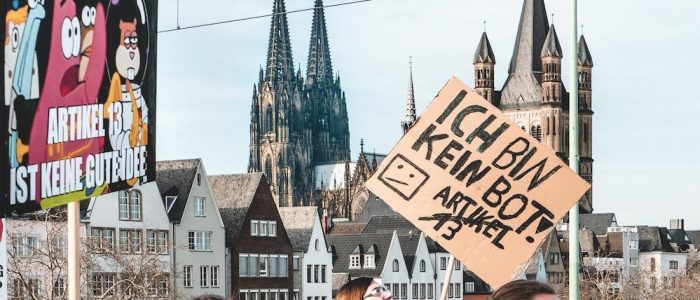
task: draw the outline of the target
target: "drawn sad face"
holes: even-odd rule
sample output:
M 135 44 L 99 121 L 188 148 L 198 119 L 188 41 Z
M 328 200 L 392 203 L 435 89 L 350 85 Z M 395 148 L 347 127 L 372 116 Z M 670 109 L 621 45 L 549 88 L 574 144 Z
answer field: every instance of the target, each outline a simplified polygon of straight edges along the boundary
M 429 175 L 423 170 L 402 155 L 400 154 L 393 158 L 387 167 L 383 170 L 379 176 L 379 180 L 383 182 L 388 187 L 401 196 L 405 200 L 410 200 L 426 182 L 429 179 Z

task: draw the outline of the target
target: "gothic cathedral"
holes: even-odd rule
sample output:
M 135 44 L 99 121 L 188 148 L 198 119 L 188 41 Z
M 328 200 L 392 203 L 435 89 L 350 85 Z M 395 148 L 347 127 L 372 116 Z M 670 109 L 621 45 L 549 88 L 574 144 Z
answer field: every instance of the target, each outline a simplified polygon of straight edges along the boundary
M 316 0 L 313 16 L 306 76 L 302 75 L 301 69 L 294 70 L 285 5 L 283 0 L 274 0 L 266 68 L 259 71 L 259 83 L 254 85 L 251 110 L 249 172 L 264 172 L 271 186 L 273 193 L 279 206 L 295 206 L 315 204 L 311 201 L 314 188 L 314 165 L 349 161 L 350 157 L 348 119 L 345 94 L 341 88 L 339 76 L 333 74 L 322 0 Z
M 568 94 L 562 82 L 561 67 L 563 54 L 554 25 L 550 25 L 543 0 L 524 0 L 518 31 L 506 81 L 501 91 L 494 89 L 494 67 L 496 60 L 485 31 L 482 35 L 473 59 L 475 78 L 475 90 L 481 95 L 503 111 L 514 123 L 540 141 L 552 147 L 562 159 L 568 160 L 569 131 L 568 102 Z M 592 184 L 592 142 L 591 75 L 593 64 L 590 52 L 583 36 L 578 41 L 578 69 L 579 105 L 580 165 L 579 172 L 582 178 Z M 592 189 L 580 201 L 580 213 L 593 213 Z

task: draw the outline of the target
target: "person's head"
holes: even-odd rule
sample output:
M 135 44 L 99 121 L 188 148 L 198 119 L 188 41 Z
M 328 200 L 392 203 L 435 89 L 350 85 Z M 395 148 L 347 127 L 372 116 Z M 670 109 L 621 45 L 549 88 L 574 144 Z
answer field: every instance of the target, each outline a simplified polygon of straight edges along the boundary
M 336 300 L 391 300 L 392 296 L 391 292 L 387 290 L 382 286 L 371 278 L 367 277 L 361 277 L 352 280 L 344 285 L 339 291 L 336 297 Z
M 195 300 L 223 300 L 224 298 L 220 296 L 214 295 L 202 295 L 192 299 Z
M 550 286 L 542 282 L 529 280 L 515 280 L 504 285 L 495 291 L 492 296 L 491 300 L 559 300 L 554 289 Z

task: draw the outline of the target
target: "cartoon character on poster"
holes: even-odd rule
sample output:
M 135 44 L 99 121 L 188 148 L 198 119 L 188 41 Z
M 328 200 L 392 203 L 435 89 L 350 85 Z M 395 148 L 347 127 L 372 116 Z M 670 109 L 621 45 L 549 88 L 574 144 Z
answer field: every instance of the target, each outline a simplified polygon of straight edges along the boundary
M 35 101 L 39 96 L 39 72 L 36 54 L 36 46 L 41 23 L 46 13 L 42 1 L 33 0 L 20 7 L 18 1 L 13 1 L 12 7 L 6 15 L 5 29 L 6 28 L 4 73 L 5 87 L 5 106 L 9 106 L 8 127 L 8 151 L 10 167 L 16 167 L 24 160 L 24 156 L 27 152 L 27 135 L 23 134 L 21 139 L 18 132 L 17 111 L 26 106 L 26 101 Z
M 110 146 L 112 150 L 120 150 L 148 145 L 148 106 L 141 89 L 142 80 L 144 76 L 148 49 L 148 33 L 146 25 L 147 20 L 142 0 L 122 1 L 110 6 L 108 23 L 110 34 L 108 61 L 108 71 L 111 72 L 109 90 L 105 104 L 105 113 L 109 115 L 108 128 Z M 127 181 L 128 186 L 132 186 L 139 182 L 136 178 Z

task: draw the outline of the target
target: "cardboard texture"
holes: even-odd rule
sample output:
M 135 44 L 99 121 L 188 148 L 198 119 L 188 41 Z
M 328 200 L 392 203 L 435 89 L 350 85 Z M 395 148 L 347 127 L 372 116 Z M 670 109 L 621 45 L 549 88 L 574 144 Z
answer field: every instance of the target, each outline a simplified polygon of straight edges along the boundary
M 469 269 L 496 289 L 519 275 L 536 249 L 557 223 L 584 194 L 591 186 L 564 163 L 549 146 L 540 143 L 514 124 L 503 113 L 458 79 L 452 76 L 421 117 L 397 144 L 366 184 L 368 188 L 456 257 Z

